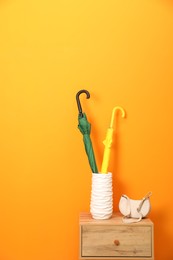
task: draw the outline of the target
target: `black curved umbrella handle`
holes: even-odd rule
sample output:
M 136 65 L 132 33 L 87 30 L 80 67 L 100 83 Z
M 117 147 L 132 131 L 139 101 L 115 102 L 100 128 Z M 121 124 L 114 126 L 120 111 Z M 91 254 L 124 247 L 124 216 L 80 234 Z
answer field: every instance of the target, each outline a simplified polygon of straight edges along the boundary
M 82 118 L 83 114 L 82 113 L 82 109 L 79 97 L 81 95 L 79 94 L 85 93 L 86 95 L 87 100 L 89 97 L 90 99 L 90 93 L 86 90 L 80 90 L 76 95 L 76 99 L 79 112 L 79 114 Z

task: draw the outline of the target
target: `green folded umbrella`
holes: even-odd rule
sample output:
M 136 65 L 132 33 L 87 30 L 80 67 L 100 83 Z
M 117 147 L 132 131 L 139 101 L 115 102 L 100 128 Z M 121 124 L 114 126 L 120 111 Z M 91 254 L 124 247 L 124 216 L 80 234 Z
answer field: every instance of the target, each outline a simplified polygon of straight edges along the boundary
M 93 173 L 98 173 L 98 171 L 95 159 L 93 148 L 90 136 L 91 129 L 91 125 L 88 121 L 85 113 L 83 113 L 78 115 L 78 123 L 79 121 L 78 127 L 80 131 L 83 135 L 83 141 L 85 146 L 85 150 L 88 157 L 88 159 L 91 169 Z
M 80 131 L 83 135 L 83 141 L 85 146 L 85 150 L 88 157 L 88 159 L 91 169 L 93 173 L 98 173 L 98 171 L 96 163 L 93 149 L 91 139 L 90 140 L 91 125 L 88 121 L 85 113 L 82 112 L 82 109 L 79 97 L 82 93 L 85 93 L 87 99 L 90 98 L 90 93 L 86 90 L 80 90 L 76 95 L 76 99 L 79 112 L 78 119 L 79 124 L 78 127 Z

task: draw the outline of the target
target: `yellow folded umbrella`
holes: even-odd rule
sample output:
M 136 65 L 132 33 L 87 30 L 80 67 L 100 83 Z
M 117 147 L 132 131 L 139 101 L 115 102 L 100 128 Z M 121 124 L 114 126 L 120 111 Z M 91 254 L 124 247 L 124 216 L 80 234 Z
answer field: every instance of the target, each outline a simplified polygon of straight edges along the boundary
M 101 169 L 101 173 L 108 173 L 108 166 L 110 157 L 110 153 L 112 142 L 113 133 L 114 131 L 113 126 L 115 111 L 120 110 L 122 114 L 122 118 L 126 117 L 125 116 L 125 112 L 122 107 L 118 106 L 117 106 L 113 108 L 111 120 L 110 126 L 107 131 L 106 138 L 103 142 L 104 146 L 105 144 L 103 159 Z

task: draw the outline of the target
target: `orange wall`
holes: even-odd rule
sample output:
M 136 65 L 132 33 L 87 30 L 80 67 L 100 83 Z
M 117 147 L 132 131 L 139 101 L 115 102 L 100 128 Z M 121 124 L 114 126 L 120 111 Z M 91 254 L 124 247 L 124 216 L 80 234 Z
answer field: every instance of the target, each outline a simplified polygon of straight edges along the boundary
M 103 143 L 113 107 L 117 105 L 123 106 L 127 113 L 126 119 L 118 120 L 118 135 L 114 139 L 109 170 L 113 172 L 114 190 L 114 210 L 117 210 L 119 197 L 123 193 L 138 199 L 151 190 L 153 194 L 151 199 L 152 209 L 150 216 L 155 225 L 155 260 L 173 260 L 173 251 L 171 243 L 173 239 L 172 175 L 173 169 L 173 51 L 173 8 L 172 1 L 136 0 L 131 1 L 99 0 L 94 1 L 68 0 L 57 1 L 33 0 L 28 1 L 18 0 L 0 0 L 0 159 L 0 260 L 78 260 L 78 212 L 89 210 L 91 174 L 82 141 L 82 137 L 77 128 L 77 116 L 78 112 L 75 97 L 78 90 L 85 88 L 90 92 L 91 98 L 86 100 L 85 95 L 81 95 L 82 106 L 92 125 L 92 139 L 98 165 L 100 170 L 103 152 Z

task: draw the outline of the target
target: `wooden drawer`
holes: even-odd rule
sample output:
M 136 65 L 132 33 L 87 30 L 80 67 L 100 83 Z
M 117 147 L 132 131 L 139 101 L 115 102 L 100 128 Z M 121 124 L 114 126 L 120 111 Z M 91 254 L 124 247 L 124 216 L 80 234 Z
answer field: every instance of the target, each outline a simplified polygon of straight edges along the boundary
M 121 216 L 115 214 L 111 219 L 107 220 L 95 220 L 91 218 L 90 214 L 82 213 L 80 220 L 80 258 L 87 259 L 149 259 L 153 259 L 153 226 L 152 222 L 148 219 L 142 220 L 141 222 L 132 224 L 123 224 Z
M 151 227 L 148 226 L 146 227 L 115 226 L 109 225 L 110 226 L 98 225 L 93 226 L 89 225 L 82 226 L 81 234 L 82 252 L 82 256 L 112 256 L 117 256 L 121 257 L 124 256 L 133 257 L 140 256 L 151 257 L 152 252 L 151 247 Z

